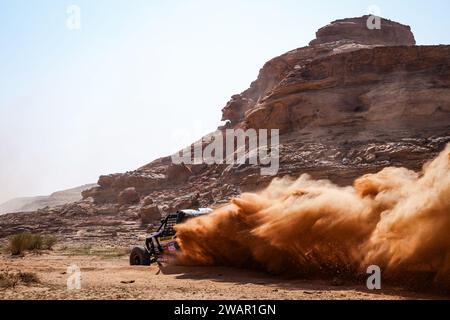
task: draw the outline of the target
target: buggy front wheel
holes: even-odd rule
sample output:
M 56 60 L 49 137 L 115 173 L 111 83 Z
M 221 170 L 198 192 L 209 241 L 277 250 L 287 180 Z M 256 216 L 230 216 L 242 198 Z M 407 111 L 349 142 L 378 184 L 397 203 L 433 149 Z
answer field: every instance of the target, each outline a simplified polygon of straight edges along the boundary
M 137 246 L 139 247 L 134 247 L 130 255 L 130 265 L 145 265 L 147 266 L 151 264 L 151 256 L 143 246 Z

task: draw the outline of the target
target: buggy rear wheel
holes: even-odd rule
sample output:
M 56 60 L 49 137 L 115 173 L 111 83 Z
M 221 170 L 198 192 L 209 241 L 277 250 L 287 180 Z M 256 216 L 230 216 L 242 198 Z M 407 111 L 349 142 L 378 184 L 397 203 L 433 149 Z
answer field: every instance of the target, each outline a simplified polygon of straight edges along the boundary
M 143 246 L 137 246 L 139 247 L 134 247 L 130 255 L 130 265 L 147 265 L 147 266 L 151 264 L 151 259 L 150 255 L 147 251 Z

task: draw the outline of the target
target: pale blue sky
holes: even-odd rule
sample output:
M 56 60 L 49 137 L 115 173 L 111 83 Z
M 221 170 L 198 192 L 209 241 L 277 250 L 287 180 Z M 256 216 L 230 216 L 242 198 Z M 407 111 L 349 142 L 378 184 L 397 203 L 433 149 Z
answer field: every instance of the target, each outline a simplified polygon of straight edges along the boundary
M 253 0 L 228 1 L 76 0 L 0 0 L 0 203 L 12 197 L 43 194 L 95 181 L 100 174 L 132 170 L 160 156 L 167 155 L 218 126 L 222 108 L 232 95 L 243 91 L 256 77 L 259 69 L 268 59 L 308 43 L 317 29 L 335 19 L 365 15 L 370 4 L 379 6 L 382 16 L 411 26 L 419 44 L 450 44 L 450 1 L 283 1 Z M 66 28 L 66 8 L 73 3 L 81 8 L 81 30 L 73 31 Z

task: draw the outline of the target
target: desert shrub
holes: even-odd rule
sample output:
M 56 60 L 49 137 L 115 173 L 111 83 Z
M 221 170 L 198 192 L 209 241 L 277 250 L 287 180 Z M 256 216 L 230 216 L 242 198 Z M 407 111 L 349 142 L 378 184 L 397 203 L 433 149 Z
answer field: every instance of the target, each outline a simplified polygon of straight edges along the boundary
M 30 272 L 19 272 L 18 275 L 19 280 L 25 284 L 38 283 L 39 281 L 37 274 Z
M 51 250 L 52 250 L 53 246 L 57 243 L 57 238 L 53 236 L 49 235 L 50 236 L 43 236 L 42 239 L 42 249 Z
M 4 289 L 7 288 L 13 288 L 17 285 L 19 281 L 19 276 L 18 278 L 17 274 L 9 272 L 0 272 L 0 288 Z
M 44 236 L 37 234 L 33 234 L 29 232 L 23 232 L 18 234 L 17 234 L 12 237 L 9 242 L 9 250 L 12 255 L 21 255 L 24 251 L 45 250 L 51 250 L 54 245 L 55 245 L 57 241 L 56 237 L 49 235 L 51 236 L 44 235 Z
M 9 249 L 12 255 L 19 255 L 28 250 L 38 250 L 42 248 L 43 241 L 42 236 L 33 234 L 29 232 L 23 232 L 13 236 L 10 240 L 9 245 Z
M 31 272 L 13 271 L 1 271 L 0 274 L 0 288 L 5 289 L 10 288 L 14 288 L 20 283 L 27 285 L 34 283 L 39 283 L 39 279 L 37 275 L 36 274 Z

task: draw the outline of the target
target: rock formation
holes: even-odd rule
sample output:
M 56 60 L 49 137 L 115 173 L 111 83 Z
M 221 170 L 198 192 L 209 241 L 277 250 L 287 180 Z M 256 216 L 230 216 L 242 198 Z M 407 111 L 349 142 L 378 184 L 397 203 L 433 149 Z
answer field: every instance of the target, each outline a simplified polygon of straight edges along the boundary
M 78 201 L 82 199 L 81 193 L 85 190 L 93 188 L 97 184 L 89 184 L 66 190 L 60 191 L 55 192 L 48 196 L 26 197 L 13 199 L 2 204 L 0 204 L 0 214 L 8 213 L 13 212 L 30 212 L 47 207 L 52 207 L 62 205 L 69 203 Z
M 351 183 L 354 178 L 362 174 L 377 171 L 386 166 L 403 166 L 416 170 L 433 157 L 450 141 L 450 46 L 416 46 L 411 28 L 382 18 L 380 30 L 369 30 L 366 26 L 366 17 L 337 20 L 319 30 L 316 38 L 308 46 L 290 51 L 267 62 L 260 71 L 258 77 L 247 90 L 232 97 L 223 110 L 223 119 L 228 123 L 218 131 L 230 128 L 280 128 L 280 165 L 279 176 L 308 173 L 317 178 L 325 178 L 341 185 Z M 141 214 L 146 222 L 170 211 L 188 206 L 210 206 L 219 204 L 243 192 L 264 187 L 273 177 L 260 175 L 260 166 L 251 164 L 229 165 L 173 165 L 170 157 L 164 157 L 134 171 L 99 177 L 98 186 L 83 192 L 83 199 L 78 205 L 86 208 L 87 216 L 101 216 L 113 221 L 121 220 L 138 227 Z M 0 239 L 21 228 L 13 214 L 0 220 Z M 35 214 L 44 231 L 48 226 L 44 218 L 53 216 L 47 211 Z M 125 193 L 133 197 L 132 201 L 119 201 Z M 52 212 L 57 216 L 63 210 L 54 207 Z M 37 228 L 29 224 L 29 229 Z
M 403 45 L 416 45 L 415 39 L 410 27 L 399 23 L 384 19 L 381 20 L 380 29 L 369 29 L 367 25 L 372 23 L 371 17 L 367 15 L 359 18 L 352 18 L 337 20 L 330 23 L 330 24 L 319 29 L 316 34 L 316 39 L 310 42 L 310 46 L 347 40 L 362 44 L 375 45 L 392 46 Z

